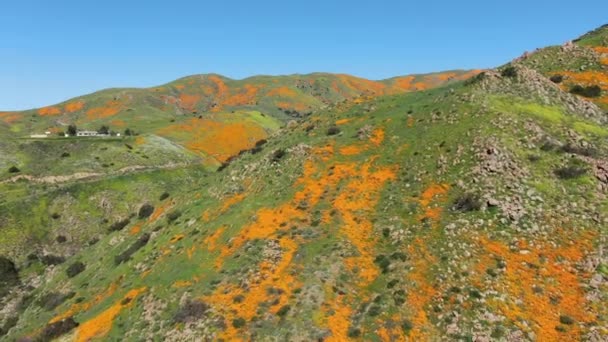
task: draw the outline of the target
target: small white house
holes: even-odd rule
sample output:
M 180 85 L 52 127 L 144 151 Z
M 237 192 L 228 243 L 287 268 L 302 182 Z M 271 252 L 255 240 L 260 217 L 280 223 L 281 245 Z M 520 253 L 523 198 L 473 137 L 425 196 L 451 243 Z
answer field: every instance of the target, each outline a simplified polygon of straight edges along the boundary
M 76 136 L 81 137 L 93 137 L 102 136 L 100 137 L 108 136 L 108 134 L 101 134 L 96 131 L 88 131 L 84 130 L 86 131 L 78 131 L 76 135 Z
M 37 134 L 39 133 L 32 134 L 31 133 L 30 138 L 45 138 L 49 137 L 52 133 L 49 131 L 47 131 L 43 134 Z

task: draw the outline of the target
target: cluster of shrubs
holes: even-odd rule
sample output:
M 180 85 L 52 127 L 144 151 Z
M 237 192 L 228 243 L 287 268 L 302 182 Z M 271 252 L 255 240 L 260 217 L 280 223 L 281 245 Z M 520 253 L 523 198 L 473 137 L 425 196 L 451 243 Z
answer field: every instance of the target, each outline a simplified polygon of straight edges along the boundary
M 46 325 L 34 340 L 35 341 L 50 341 L 54 340 L 63 335 L 69 332 L 80 325 L 71 317 Z
M 580 166 L 574 165 L 571 165 L 559 168 L 554 171 L 555 175 L 561 179 L 567 180 L 577 178 L 582 176 L 587 172 L 586 168 Z
M 148 233 L 144 233 L 126 250 L 115 257 L 115 264 L 118 265 L 129 260 L 130 260 L 131 256 L 148 243 L 150 236 Z
M 242 150 L 236 155 L 230 156 L 227 160 L 223 162 L 217 170 L 218 172 L 222 171 L 228 166 L 235 160 L 239 157 L 248 152 L 252 154 L 256 154 L 262 151 L 263 147 L 267 142 L 266 138 L 261 140 L 257 141 L 254 147 L 250 149 L 246 149 Z
M 480 198 L 476 195 L 471 193 L 465 193 L 460 196 L 454 201 L 453 209 L 458 211 L 465 212 L 476 211 L 480 210 L 482 206 L 482 202 Z
M 597 85 L 587 86 L 575 85 L 570 89 L 570 93 L 577 95 L 579 95 L 590 98 L 600 97 L 602 93 L 602 92 L 601 88 Z
M 195 321 L 201 318 L 206 314 L 210 307 L 205 303 L 201 301 L 197 300 L 188 300 L 180 307 L 176 313 L 173 318 L 174 322 L 179 323 L 186 323 Z
M 73 263 L 66 269 L 66 273 L 69 278 L 72 278 L 84 271 L 86 268 L 85 264 L 79 261 Z
M 506 77 L 513 78 L 517 77 L 517 71 L 515 67 L 511 66 L 506 66 L 501 72 L 501 76 Z

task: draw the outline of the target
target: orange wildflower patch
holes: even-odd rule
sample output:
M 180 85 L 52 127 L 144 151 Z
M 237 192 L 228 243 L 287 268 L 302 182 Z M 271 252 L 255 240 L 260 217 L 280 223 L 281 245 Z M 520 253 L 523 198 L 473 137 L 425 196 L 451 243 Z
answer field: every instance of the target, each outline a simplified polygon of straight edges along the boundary
M 181 107 L 185 109 L 190 110 L 194 109 L 196 105 L 201 99 L 201 95 L 195 94 L 192 95 L 188 94 L 180 94 L 179 98 L 181 106 Z
M 372 133 L 370 140 L 375 146 L 379 146 L 384 140 L 384 138 L 385 134 L 383 129 L 381 128 L 376 128 Z
M 561 244 L 537 242 L 528 246 L 522 245 L 526 252 L 513 251 L 506 245 L 501 242 L 482 238 L 479 243 L 490 256 L 483 257 L 476 268 L 481 275 L 486 269 L 495 265 L 495 257 L 505 261 L 507 266 L 503 275 L 504 280 L 495 284 L 499 291 L 509 294 L 509 301 L 492 300 L 488 301 L 522 329 L 528 330 L 527 325 L 518 324 L 522 319 L 532 323 L 531 328 L 540 340 L 554 341 L 563 340 L 581 340 L 581 331 L 578 323 L 589 323 L 594 321 L 594 316 L 585 309 L 587 304 L 584 291 L 574 268 L 593 247 L 596 233 L 584 232 L 571 239 L 577 243 L 566 242 Z M 570 326 L 563 332 L 559 332 L 555 329 L 560 323 L 560 314 L 572 317 L 577 323 Z M 540 287 L 543 291 L 535 291 L 535 286 Z M 580 274 L 584 277 L 589 275 Z
M 175 243 L 182 240 L 185 236 L 184 234 L 178 234 L 174 236 L 170 239 L 169 243 L 170 242 L 171 243 Z
M 56 316 L 49 321 L 49 323 L 54 323 L 65 319 L 87 310 L 93 306 L 99 303 L 104 299 L 114 294 L 118 287 L 120 280 L 113 283 L 103 292 L 94 297 L 91 301 L 82 303 L 78 303 L 74 304 L 67 310 L 61 314 Z
M 350 326 L 350 317 L 352 314 L 352 310 L 349 304 L 344 303 L 345 299 L 344 296 L 337 298 L 333 298 L 333 300 L 329 301 L 329 307 L 333 313 L 327 319 L 327 326 L 332 334 L 325 339 L 327 342 L 338 342 L 351 340 L 348 336 L 348 330 Z
M 276 102 L 276 106 L 284 110 L 294 110 L 300 112 L 306 111 L 310 108 L 309 106 L 303 103 L 295 102 Z
M 172 203 L 167 203 L 156 207 L 154 211 L 147 221 L 152 222 L 153 222 L 157 220 L 161 215 L 165 213 L 168 208 L 172 206 Z
M 358 93 L 366 93 L 370 91 L 376 94 L 382 94 L 386 87 L 383 83 L 378 82 L 370 80 L 360 78 L 348 75 L 337 75 L 338 79 L 348 88 Z
M 433 328 L 433 326 L 430 322 L 426 313 L 426 308 L 432 299 L 439 293 L 437 288 L 429 283 L 427 275 L 429 266 L 437 262 L 436 257 L 429 252 L 426 246 L 426 241 L 418 237 L 414 242 L 408 246 L 408 255 L 413 256 L 412 262 L 413 270 L 408 274 L 407 278 L 415 284 L 408 292 L 407 305 L 413 314 L 411 319 L 414 328 L 410 332 L 409 336 L 412 341 L 424 341 L 431 340 Z
M 45 107 L 38 109 L 38 114 L 42 116 L 50 116 L 62 114 L 60 108 L 53 106 L 48 106 L 50 107 Z
M 353 118 L 345 118 L 343 119 L 338 120 L 334 123 L 337 125 L 343 125 L 353 120 Z
M 222 104 L 226 106 L 235 106 L 250 105 L 255 104 L 256 100 L 256 96 L 259 90 L 259 87 L 250 84 L 246 84 L 243 89 L 236 94 L 233 95 L 224 100 Z
M 400 77 L 395 80 L 395 85 L 402 90 L 411 91 L 413 86 L 412 85 L 412 81 L 416 78 L 413 76 L 408 76 L 404 77 Z
M 94 318 L 81 324 L 78 328 L 76 334 L 76 342 L 83 342 L 91 340 L 91 339 L 105 336 L 111 329 L 115 317 L 119 315 L 123 309 L 130 307 L 133 303 L 135 298 L 147 289 L 143 287 L 138 289 L 134 289 L 130 291 L 120 300 Z
M 179 280 L 175 282 L 172 285 L 173 288 L 182 288 L 192 286 L 193 283 L 190 281 Z
M 365 148 L 361 146 L 353 145 L 349 145 L 339 149 L 340 154 L 347 156 L 355 155 L 360 154 L 363 150 L 364 152 Z
M 91 120 L 100 119 L 108 117 L 115 115 L 121 111 L 122 107 L 122 103 L 119 101 L 108 101 L 105 106 L 101 107 L 91 108 L 86 112 L 87 118 Z
M 132 227 L 129 232 L 130 235 L 136 235 L 141 232 L 141 227 L 140 225 L 136 225 Z
M 443 211 L 443 208 L 439 206 L 435 207 L 431 206 L 432 202 L 437 201 L 443 201 L 446 199 L 447 193 L 450 188 L 448 184 L 431 184 L 422 194 L 419 200 L 419 202 L 424 209 L 424 213 L 421 217 L 421 219 L 426 218 L 430 219 L 435 222 L 439 219 Z
M 209 251 L 213 251 L 217 249 L 218 247 L 217 241 L 222 235 L 225 231 L 226 230 L 226 226 L 222 226 L 222 227 L 217 228 L 215 232 L 206 238 L 204 241 Z
M 13 123 L 17 121 L 22 118 L 22 115 L 17 113 L 9 112 L 0 112 L 0 119 L 6 123 L 9 124 Z
M 334 153 L 334 148 L 333 144 L 328 144 L 326 146 L 314 149 L 313 152 L 315 155 L 320 157 L 323 161 L 327 161 L 331 159 L 333 157 Z
M 71 113 L 82 110 L 84 107 L 85 102 L 81 100 L 77 100 L 79 101 L 76 101 L 68 103 L 64 106 L 64 110 L 69 113 Z
M 597 52 L 601 54 L 608 54 L 608 47 L 604 46 L 597 46 L 592 48 Z
M 371 172 L 371 162 L 363 164 L 358 172 L 351 166 L 340 166 L 346 169 L 341 171 L 348 174 L 354 179 L 346 185 L 345 190 L 338 195 L 334 202 L 334 207 L 340 214 L 344 223 L 340 230 L 358 250 L 359 256 L 346 258 L 346 265 L 352 270 L 357 268 L 361 279 L 364 284 L 368 284 L 376 278 L 379 273 L 378 269 L 374 262 L 374 255 L 373 251 L 374 241 L 372 237 L 373 225 L 369 218 L 378 200 L 378 190 L 382 188 L 384 183 L 395 178 L 394 170 L 390 168 L 382 168 Z
M 273 89 L 268 92 L 267 95 L 268 96 L 289 97 L 293 97 L 297 96 L 297 95 L 296 91 L 285 86 L 281 86 Z
M 193 151 L 206 154 L 220 162 L 224 162 L 229 158 L 237 154 L 241 151 L 253 147 L 257 141 L 268 137 L 264 128 L 254 123 L 246 122 L 220 122 L 208 119 L 191 119 L 186 122 L 187 123 L 172 125 L 158 131 L 160 135 L 170 136 L 177 133 L 182 134 L 187 134 L 190 139 L 185 142 L 185 147 Z
M 275 312 L 287 303 L 293 289 L 298 283 L 293 275 L 291 262 L 298 246 L 296 239 L 279 233 L 292 227 L 288 223 L 294 221 L 301 222 L 310 220 L 309 213 L 298 208 L 302 202 L 306 202 L 308 207 L 315 206 L 328 188 L 336 188 L 341 181 L 350 180 L 344 189 L 334 202 L 334 208 L 342 216 L 343 224 L 340 230 L 358 251 L 358 255 L 349 260 L 346 266 L 353 270 L 357 269 L 365 283 L 370 283 L 379 272 L 373 262 L 372 251 L 374 241 L 371 233 L 372 225 L 370 220 L 360 218 L 368 215 L 377 202 L 379 195 L 379 190 L 386 181 L 395 177 L 394 170 L 390 168 L 380 168 L 372 171 L 373 159 L 362 165 L 355 163 L 347 163 L 334 165 L 330 172 L 321 174 L 320 178 L 316 177 L 319 171 L 316 164 L 311 159 L 305 163 L 302 176 L 295 182 L 294 186 L 300 188 L 291 200 L 274 208 L 263 208 L 257 211 L 254 222 L 244 227 L 228 246 L 224 244 L 215 263 L 216 268 L 221 268 L 226 257 L 232 255 L 248 241 L 257 240 L 276 239 L 283 251 L 280 262 L 274 265 L 266 261 L 260 263 L 258 275 L 247 290 L 235 285 L 225 285 L 219 288 L 205 300 L 220 310 L 228 322 L 234 318 L 239 317 L 249 320 L 254 317 L 260 304 L 269 300 L 268 287 L 282 289 L 270 311 Z M 329 326 L 348 326 L 349 307 L 340 308 L 345 317 L 334 314 L 328 318 Z M 228 340 L 236 339 L 239 335 L 237 331 L 229 325 L 222 337 Z M 216 240 L 223 233 L 219 230 L 206 240 L 213 249 L 217 248 Z M 327 147 L 313 149 L 313 155 L 319 157 Z M 336 328 L 336 337 L 346 333 L 346 329 Z M 243 301 L 235 303 L 233 299 L 237 295 L 245 297 Z

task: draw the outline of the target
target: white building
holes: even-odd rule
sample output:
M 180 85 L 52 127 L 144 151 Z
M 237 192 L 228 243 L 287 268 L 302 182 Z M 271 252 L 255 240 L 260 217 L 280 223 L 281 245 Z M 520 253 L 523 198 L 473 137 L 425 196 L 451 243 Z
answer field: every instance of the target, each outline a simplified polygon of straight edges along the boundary
M 88 131 L 84 130 L 86 131 L 78 131 L 76 135 L 76 136 L 81 137 L 92 137 L 90 136 L 97 137 L 97 136 L 101 137 L 110 136 L 107 134 L 101 134 L 96 131 Z

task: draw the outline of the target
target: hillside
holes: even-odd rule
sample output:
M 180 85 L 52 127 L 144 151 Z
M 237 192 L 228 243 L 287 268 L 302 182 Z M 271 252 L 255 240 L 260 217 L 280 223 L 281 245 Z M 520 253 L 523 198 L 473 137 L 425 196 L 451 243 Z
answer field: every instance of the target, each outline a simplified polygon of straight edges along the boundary
M 188 164 L 182 168 L 113 175 L 104 179 L 60 185 L 8 183 L 28 204 L 12 201 L 0 208 L 8 212 L 0 262 L 2 304 L 0 319 L 5 339 L 81 341 L 96 340 L 155 340 L 424 341 L 447 340 L 486 341 L 605 341 L 608 337 L 608 261 L 604 252 L 608 235 L 608 129 L 605 51 L 608 27 L 602 27 L 565 46 L 544 48 L 495 69 L 474 74 L 421 76 L 373 82 L 326 74 L 232 81 L 212 75 L 186 78 L 161 87 L 144 90 L 109 90 L 83 97 L 82 108 L 69 113 L 68 107 L 78 99 L 45 109 L 15 114 L 6 128 L 14 134 L 31 129 L 46 129 L 72 121 L 82 127 L 120 120 L 142 134 L 143 142 L 173 146 L 167 161 Z M 105 160 L 124 151 L 108 139 Z M 31 236 L 13 228 L 21 222 L 31 223 Z M 25 250 L 10 237 L 36 245 L 35 251 Z M 18 143 L 9 140 L 0 146 L 10 152 Z M 44 153 L 28 149 L 24 154 L 41 158 Z M 69 165 L 52 164 L 52 171 Z M 231 146 L 234 140 L 249 142 Z M 164 160 L 161 152 L 152 159 Z

